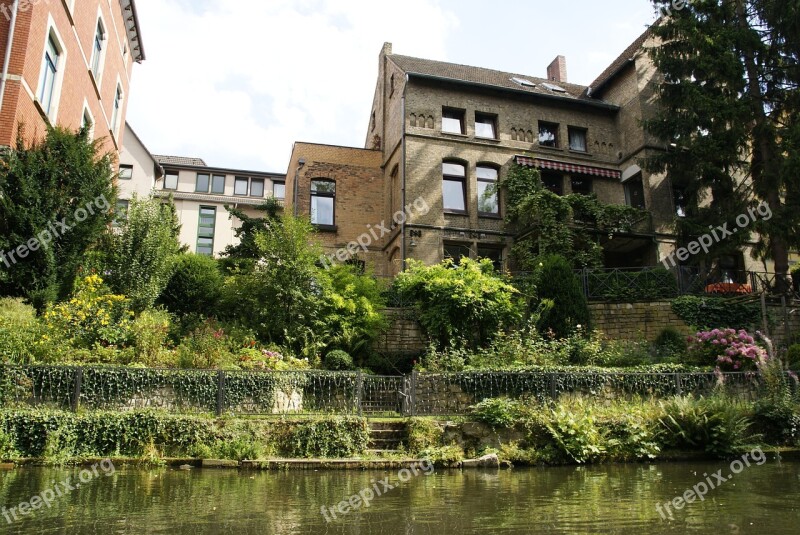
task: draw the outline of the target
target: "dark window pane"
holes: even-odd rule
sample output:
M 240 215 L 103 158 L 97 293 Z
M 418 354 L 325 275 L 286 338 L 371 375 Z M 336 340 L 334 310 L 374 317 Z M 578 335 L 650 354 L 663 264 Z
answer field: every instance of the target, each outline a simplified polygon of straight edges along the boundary
M 454 259 L 455 264 L 459 264 L 462 258 L 470 258 L 470 250 L 468 246 L 461 244 L 450 244 L 444 243 L 444 257 Z
M 224 194 L 225 190 L 225 186 L 226 178 L 224 175 L 214 175 L 212 181 L 212 187 L 211 189 L 212 193 L 220 194 Z
M 626 204 L 636 208 L 645 209 L 644 192 L 642 180 L 641 178 L 626 180 L 625 187 Z
M 543 146 L 552 147 L 558 147 L 558 125 L 550 123 L 539 122 L 539 144 Z
M 573 177 L 571 181 L 572 187 L 572 192 L 576 194 L 580 194 L 587 195 L 592 192 L 592 186 L 591 179 L 582 177 L 581 178 Z
M 542 181 L 545 188 L 558 195 L 563 195 L 563 185 L 564 181 L 562 175 L 554 173 L 541 173 Z
M 684 189 L 679 187 L 673 187 L 673 195 L 676 213 L 677 217 L 686 217 L 687 213 L 687 203 L 686 194 Z
M 503 264 L 502 255 L 502 250 L 498 248 L 490 247 L 480 247 L 479 245 L 478 249 L 477 254 L 479 258 L 487 258 L 491 260 L 493 264 L 496 271 L 502 271 Z

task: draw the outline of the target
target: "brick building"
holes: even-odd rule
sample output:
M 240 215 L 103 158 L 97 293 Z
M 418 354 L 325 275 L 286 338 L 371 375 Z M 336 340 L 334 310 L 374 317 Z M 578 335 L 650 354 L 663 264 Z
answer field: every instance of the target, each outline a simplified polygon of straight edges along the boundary
M 132 196 L 146 197 L 152 194 L 164 198 L 173 197 L 181 227 L 180 240 L 192 252 L 203 254 L 218 255 L 229 245 L 236 243 L 235 230 L 241 223 L 235 218 L 230 218 L 225 206 L 242 209 L 248 216 L 259 217 L 263 215 L 254 208 L 264 203 L 267 198 L 272 197 L 283 201 L 285 188 L 285 175 L 265 172 L 222 168 L 207 165 L 201 158 L 152 155 L 130 126 L 126 124 L 126 136 L 120 158 L 118 213 L 125 213 Z
M 145 60 L 141 34 L 134 0 L 105 1 L 93 0 L 1 0 L 0 5 L 0 56 L 3 60 L 2 86 L 0 90 L 0 146 L 12 146 L 21 130 L 27 142 L 43 137 L 48 125 L 58 125 L 75 130 L 91 122 L 93 138 L 103 139 L 102 150 L 118 153 L 122 145 L 127 104 L 133 63 Z
M 505 208 L 503 196 L 496 185 L 513 163 L 539 168 L 546 186 L 558 194 L 594 193 L 602 203 L 637 206 L 649 214 L 628 233 L 597 233 L 607 267 L 635 267 L 656 265 L 674 252 L 677 242 L 671 227 L 684 210 L 681 194 L 665 176 L 646 172 L 640 160 L 667 147 L 644 132 L 640 121 L 649 116 L 659 76 L 645 49 L 655 44 L 648 29 L 588 87 L 568 82 L 566 58 L 559 56 L 542 70 L 543 78 L 392 54 L 391 44 L 386 42 L 379 55 L 378 76 L 364 149 L 318 149 L 318 145 L 296 144 L 287 176 L 287 189 L 293 190 L 294 172 L 298 172 L 298 213 L 309 213 L 308 197 L 313 195 L 309 180 L 325 174 L 314 171 L 332 163 L 342 166 L 354 153 L 381 154 L 371 172 L 360 159 L 356 169 L 340 167 L 332 206 L 337 220 L 335 237 L 323 235 L 325 242 L 340 247 L 355 240 L 367 226 L 390 220 L 399 211 L 408 213 L 372 244 L 367 258 L 376 274 L 397 274 L 409 257 L 433 264 L 446 257 L 490 257 L 499 266 L 509 267 L 506 259 L 514 237 L 504 224 Z M 733 269 L 764 270 L 747 253 L 723 261 Z M 427 207 L 425 211 L 407 210 L 415 201 Z M 314 163 L 313 170 L 297 166 L 301 159 Z M 365 256 L 361 249 L 351 256 Z

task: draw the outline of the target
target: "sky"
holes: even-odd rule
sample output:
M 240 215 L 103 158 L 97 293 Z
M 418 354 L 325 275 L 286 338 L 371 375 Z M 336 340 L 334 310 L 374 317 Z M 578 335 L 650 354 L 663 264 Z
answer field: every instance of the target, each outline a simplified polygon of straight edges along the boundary
M 588 85 L 657 18 L 650 0 L 490 0 L 136 0 L 146 60 L 134 68 L 127 115 L 129 123 L 152 153 L 200 157 L 210 166 L 285 173 L 294 141 L 364 147 L 378 68 L 378 55 L 384 42 L 391 42 L 396 54 L 502 70 L 523 75 L 545 77 L 547 65 L 559 54 L 566 56 L 569 82 Z

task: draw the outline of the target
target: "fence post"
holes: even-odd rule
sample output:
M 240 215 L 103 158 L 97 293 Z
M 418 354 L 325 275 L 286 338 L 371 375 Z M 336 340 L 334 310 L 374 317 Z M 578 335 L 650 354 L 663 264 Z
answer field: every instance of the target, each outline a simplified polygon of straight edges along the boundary
M 72 405 L 72 411 L 77 412 L 79 408 L 80 402 L 80 396 L 82 384 L 83 376 L 83 368 L 77 368 L 75 376 L 75 385 L 73 394 Z
M 588 268 L 584 268 L 582 271 L 582 280 L 584 289 L 584 293 L 586 297 L 587 300 L 591 298 L 590 294 L 588 276 Z
M 550 393 L 551 399 L 555 401 L 557 398 L 557 391 L 555 377 L 555 373 L 550 373 L 548 374 Z
M 357 378 L 357 399 L 356 397 L 357 405 L 358 415 L 361 416 L 363 411 L 362 409 L 363 395 L 363 373 L 359 370 Z
M 763 290 L 760 297 L 762 314 L 762 324 L 763 332 L 765 336 L 770 337 L 769 326 L 768 321 L 766 299 L 766 294 Z
M 219 370 L 217 376 L 218 383 L 218 387 L 216 409 L 216 415 L 221 416 L 224 410 L 225 388 L 225 373 L 223 370 Z
M 416 416 L 417 410 L 417 405 L 416 401 L 417 393 L 417 389 L 418 371 L 413 369 L 411 376 L 411 390 L 410 394 L 411 414 L 412 416 Z
M 675 382 L 676 392 L 678 396 L 682 396 L 682 386 L 681 373 L 676 373 L 675 376 Z

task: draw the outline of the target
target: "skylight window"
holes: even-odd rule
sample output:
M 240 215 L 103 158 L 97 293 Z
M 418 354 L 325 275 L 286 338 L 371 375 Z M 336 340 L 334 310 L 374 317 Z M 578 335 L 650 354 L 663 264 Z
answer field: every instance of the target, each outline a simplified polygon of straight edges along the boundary
M 511 80 L 516 83 L 523 86 L 528 87 L 534 87 L 537 85 L 531 81 L 524 78 L 514 77 L 512 77 Z
M 554 84 L 553 84 L 545 82 L 541 85 L 548 89 L 552 91 L 559 92 L 565 92 L 567 91 L 563 88 Z

